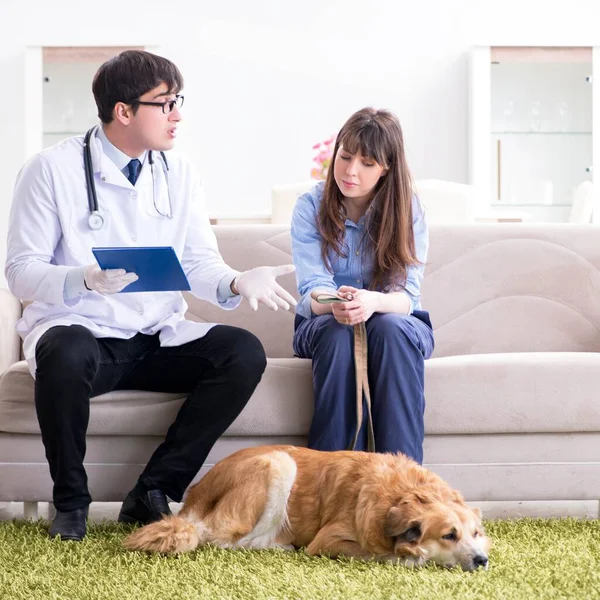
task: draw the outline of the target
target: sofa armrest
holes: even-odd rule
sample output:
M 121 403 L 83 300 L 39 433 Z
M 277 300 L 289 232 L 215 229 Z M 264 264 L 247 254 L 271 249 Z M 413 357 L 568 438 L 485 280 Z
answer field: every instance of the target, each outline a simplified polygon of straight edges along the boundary
M 20 354 L 21 342 L 20 337 L 16 331 L 16 324 L 22 313 L 22 306 L 20 301 L 12 295 L 10 291 L 0 287 L 0 374 L 4 373 L 11 365 L 20 360 Z

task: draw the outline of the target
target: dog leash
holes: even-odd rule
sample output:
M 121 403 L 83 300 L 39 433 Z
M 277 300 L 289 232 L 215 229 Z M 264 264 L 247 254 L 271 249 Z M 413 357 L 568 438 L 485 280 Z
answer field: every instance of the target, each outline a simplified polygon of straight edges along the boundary
M 376 452 L 371 405 L 371 398 L 368 377 L 368 354 L 367 335 L 365 323 L 361 322 L 353 326 L 354 340 L 354 356 L 356 379 L 356 401 L 357 423 L 354 438 L 348 450 L 355 450 L 363 419 L 363 398 L 364 398 L 367 412 L 368 444 L 367 448 L 369 452 Z M 349 293 L 344 296 L 338 293 L 313 291 L 310 297 L 319 303 L 326 304 L 338 302 L 347 302 L 353 299 L 353 295 Z

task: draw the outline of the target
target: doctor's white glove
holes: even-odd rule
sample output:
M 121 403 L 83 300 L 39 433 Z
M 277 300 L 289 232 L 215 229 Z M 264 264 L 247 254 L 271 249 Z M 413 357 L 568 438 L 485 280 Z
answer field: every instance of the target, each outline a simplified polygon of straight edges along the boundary
M 232 284 L 232 291 L 246 298 L 253 310 L 257 311 L 259 302 L 265 305 L 275 311 L 280 307 L 288 311 L 291 306 L 296 306 L 297 302 L 287 291 L 276 282 L 276 277 L 293 272 L 295 268 L 293 264 L 274 267 L 265 266 L 252 269 L 244 272 L 235 278 Z
M 103 295 L 113 294 L 121 291 L 129 284 L 137 281 L 138 277 L 135 273 L 128 273 L 123 269 L 112 269 L 102 270 L 97 264 L 92 264 L 85 267 L 84 272 L 84 283 L 87 289 L 95 291 Z

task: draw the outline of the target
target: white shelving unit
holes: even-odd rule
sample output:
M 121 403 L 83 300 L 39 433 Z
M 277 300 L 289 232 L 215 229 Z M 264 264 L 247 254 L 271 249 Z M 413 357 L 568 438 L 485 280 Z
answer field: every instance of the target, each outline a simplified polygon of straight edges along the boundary
M 96 107 L 91 89 L 93 76 L 102 63 L 126 49 L 143 49 L 158 53 L 158 45 L 97 46 L 28 46 L 25 57 L 26 107 L 26 152 L 27 157 L 68 137 L 85 133 L 87 129 L 98 122 Z
M 574 188 L 582 182 L 594 179 L 594 165 L 600 155 L 600 94 L 593 94 L 593 80 L 600 82 L 600 48 L 536 48 L 479 46 L 472 49 L 470 60 L 470 181 L 477 189 L 482 211 L 501 207 L 525 211 L 531 215 L 530 221 L 568 221 Z M 595 220 L 600 221 L 600 205 L 595 210 Z

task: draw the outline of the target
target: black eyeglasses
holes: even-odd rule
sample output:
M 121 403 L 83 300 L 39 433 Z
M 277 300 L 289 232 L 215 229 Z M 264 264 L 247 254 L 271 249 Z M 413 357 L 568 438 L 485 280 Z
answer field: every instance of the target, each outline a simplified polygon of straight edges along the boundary
M 134 105 L 139 105 L 158 106 L 162 107 L 162 112 L 165 114 L 172 112 L 176 105 L 179 109 L 183 106 L 184 100 L 184 95 L 177 95 L 174 100 L 170 100 L 163 102 L 152 102 L 136 100 L 131 101 L 129 104 Z

